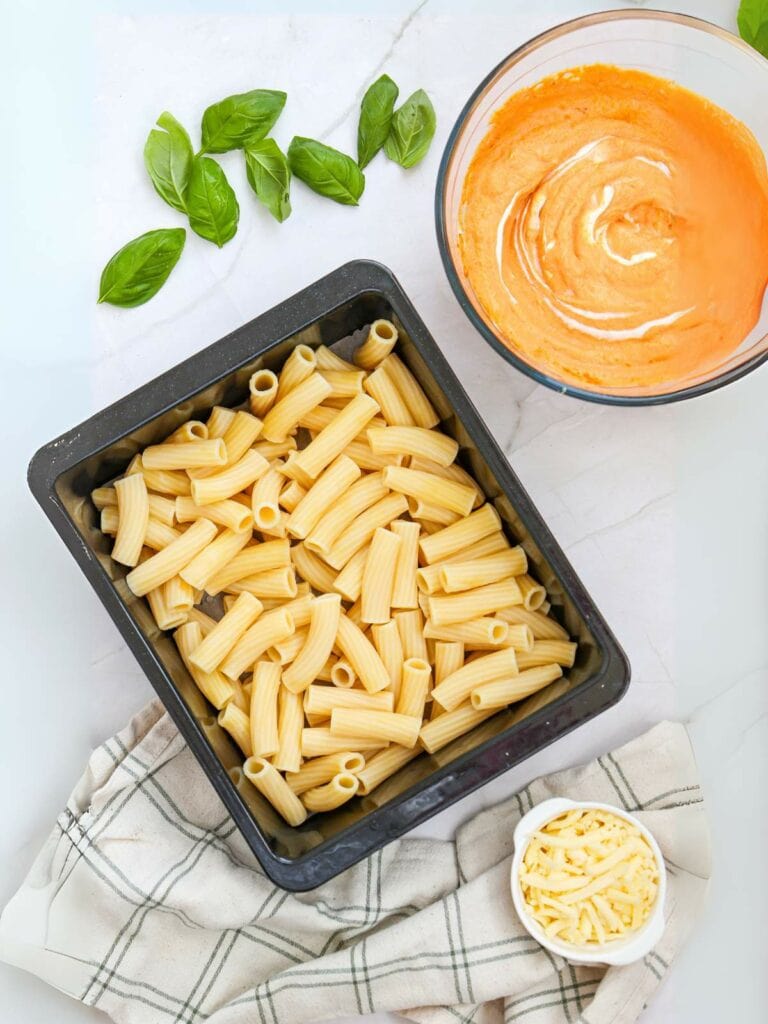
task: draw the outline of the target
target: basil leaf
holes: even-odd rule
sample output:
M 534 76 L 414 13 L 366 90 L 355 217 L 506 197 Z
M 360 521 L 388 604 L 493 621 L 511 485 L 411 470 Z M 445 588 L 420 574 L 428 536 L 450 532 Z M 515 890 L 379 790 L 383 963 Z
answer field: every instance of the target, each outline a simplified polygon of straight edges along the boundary
M 178 261 L 185 244 L 186 232 L 182 227 L 150 231 L 130 241 L 114 254 L 105 267 L 101 275 L 98 302 L 105 302 L 122 307 L 134 307 L 145 303 L 155 295 L 165 282 Z
M 362 170 L 384 145 L 390 131 L 394 106 L 399 93 L 398 87 L 390 77 L 383 73 L 367 90 L 362 100 L 357 139 L 358 164 Z
M 288 160 L 292 173 L 317 193 L 344 205 L 356 205 L 365 188 L 365 179 L 361 170 L 351 157 L 331 147 L 312 139 L 295 136 L 288 149 Z
M 199 155 L 194 157 L 186 199 L 190 226 L 197 234 L 221 247 L 235 235 L 239 218 L 239 207 L 235 194 L 219 164 L 211 158 Z
M 162 131 L 155 129 L 150 131 L 144 149 L 144 162 L 156 191 L 172 208 L 186 213 L 184 194 L 188 184 L 193 157 L 192 145 L 188 134 L 181 124 L 168 112 L 163 112 L 156 120 Z
M 393 115 L 390 132 L 384 146 L 386 156 L 406 169 L 415 165 L 426 155 L 435 132 L 436 124 L 436 115 L 432 104 L 425 91 L 420 89 L 413 93 Z
M 247 142 L 260 140 L 266 136 L 275 123 L 283 109 L 287 96 L 284 91 L 257 89 L 246 93 L 233 95 L 207 108 L 202 117 L 202 152 L 220 153 L 241 147 Z
M 741 0 L 738 12 L 737 20 L 740 36 L 764 56 L 768 57 L 768 0 Z
M 256 195 L 280 223 L 292 213 L 289 195 L 291 174 L 287 159 L 273 139 L 268 138 L 248 145 L 244 150 L 247 179 Z

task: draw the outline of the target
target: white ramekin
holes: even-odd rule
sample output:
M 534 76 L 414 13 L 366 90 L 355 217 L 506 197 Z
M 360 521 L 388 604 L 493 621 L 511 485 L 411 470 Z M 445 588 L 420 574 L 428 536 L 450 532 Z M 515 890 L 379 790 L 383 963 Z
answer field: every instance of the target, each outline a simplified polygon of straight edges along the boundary
M 514 853 L 511 869 L 511 889 L 514 906 L 523 925 L 532 937 L 543 947 L 577 965 L 601 964 L 623 966 L 640 959 L 648 953 L 660 939 L 664 929 L 664 907 L 666 891 L 666 869 L 661 852 L 652 834 L 637 818 L 625 811 L 608 804 L 577 801 L 561 798 L 543 801 L 522 817 L 514 832 Z M 638 828 L 647 841 L 656 859 L 659 873 L 658 889 L 655 903 L 650 915 L 642 927 L 627 937 L 598 948 L 591 946 L 579 946 L 547 937 L 541 927 L 526 911 L 519 879 L 521 862 L 531 836 L 548 821 L 574 808 L 606 810 L 630 822 Z

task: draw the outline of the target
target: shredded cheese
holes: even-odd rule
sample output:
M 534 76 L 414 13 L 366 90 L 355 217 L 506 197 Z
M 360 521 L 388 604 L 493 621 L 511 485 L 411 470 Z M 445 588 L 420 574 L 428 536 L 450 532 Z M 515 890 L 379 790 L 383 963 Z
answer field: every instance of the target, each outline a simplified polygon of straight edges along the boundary
M 653 909 L 658 888 L 659 870 L 653 851 L 637 827 L 622 817 L 605 810 L 576 808 L 548 822 L 532 836 L 522 858 L 520 884 L 526 910 L 548 936 L 575 945 L 601 945 L 623 938 L 642 927 Z

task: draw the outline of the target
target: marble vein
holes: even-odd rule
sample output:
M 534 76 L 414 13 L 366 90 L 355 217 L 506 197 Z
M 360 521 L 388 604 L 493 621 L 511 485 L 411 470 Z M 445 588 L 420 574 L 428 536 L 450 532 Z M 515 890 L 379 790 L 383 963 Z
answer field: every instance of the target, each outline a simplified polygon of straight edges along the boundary
M 387 49 L 368 76 L 366 81 L 357 91 L 352 101 L 318 137 L 321 141 L 327 139 L 335 130 L 343 125 L 351 114 L 358 109 L 364 93 L 370 84 L 377 79 L 392 57 L 399 43 L 412 23 L 430 0 L 420 0 L 416 7 L 405 17 L 396 31 Z

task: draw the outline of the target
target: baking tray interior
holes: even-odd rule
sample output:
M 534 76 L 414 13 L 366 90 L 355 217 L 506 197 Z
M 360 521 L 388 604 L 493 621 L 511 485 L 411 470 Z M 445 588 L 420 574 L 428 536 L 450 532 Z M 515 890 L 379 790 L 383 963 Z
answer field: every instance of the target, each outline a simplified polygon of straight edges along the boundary
M 399 290 L 359 292 L 303 328 L 265 349 L 255 321 L 234 333 L 242 350 L 243 334 L 254 327 L 251 350 L 260 354 L 217 378 L 215 352 L 227 339 L 181 365 L 188 368 L 197 360 L 208 384 L 159 414 L 142 403 L 142 388 L 135 396 L 135 429 L 116 438 L 103 436 L 109 428 L 109 410 L 83 425 L 86 430 L 93 424 L 94 437 L 77 440 L 93 452 L 54 477 L 55 500 L 76 531 L 81 552 L 65 537 L 76 558 L 94 563 L 130 615 L 138 635 L 131 645 L 249 842 L 264 863 L 264 843 L 275 860 L 269 873 L 291 888 L 307 888 L 333 873 L 327 867 L 291 873 L 291 864 L 311 866 L 322 849 L 351 847 L 339 860 L 350 863 L 403 832 L 619 699 L 629 678 L 626 660 L 548 533 L 541 547 L 534 535 L 542 527 L 537 513 L 492 441 L 476 443 L 453 404 L 464 408 L 464 420 L 477 416 L 465 394 L 447 394 L 444 363 L 429 358 L 434 343 Z M 136 451 L 161 440 L 188 418 L 204 418 L 214 404 L 236 406 L 247 401 L 249 376 L 260 367 L 278 370 L 296 344 L 335 346 L 343 356 L 364 338 L 367 325 L 380 316 L 392 319 L 399 330 L 398 350 L 441 415 L 440 428 L 460 442 L 459 462 L 472 473 L 500 513 L 511 542 L 524 545 L 534 575 L 546 586 L 555 616 L 578 642 L 578 658 L 568 677 L 569 689 L 528 719 L 506 709 L 433 755 L 423 753 L 367 797 L 357 798 L 335 812 L 312 816 L 298 829 L 286 827 L 240 772 L 242 757 L 189 676 L 170 636 L 158 631 L 145 600 L 133 597 L 125 583 L 126 570 L 110 559 L 111 540 L 98 530 L 98 513 L 89 499 L 90 491 L 121 474 Z M 433 362 L 443 377 L 442 387 L 429 365 Z

